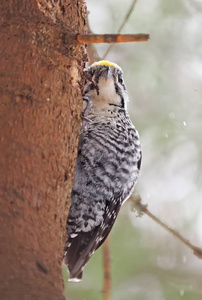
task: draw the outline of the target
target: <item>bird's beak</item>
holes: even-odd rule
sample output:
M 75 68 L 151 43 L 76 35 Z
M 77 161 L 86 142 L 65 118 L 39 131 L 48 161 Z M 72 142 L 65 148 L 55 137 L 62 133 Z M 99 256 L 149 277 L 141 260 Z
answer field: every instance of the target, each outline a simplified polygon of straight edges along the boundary
M 101 76 L 107 79 L 107 78 L 111 78 L 112 76 L 112 74 L 110 66 L 107 66 L 103 72 L 102 72 Z

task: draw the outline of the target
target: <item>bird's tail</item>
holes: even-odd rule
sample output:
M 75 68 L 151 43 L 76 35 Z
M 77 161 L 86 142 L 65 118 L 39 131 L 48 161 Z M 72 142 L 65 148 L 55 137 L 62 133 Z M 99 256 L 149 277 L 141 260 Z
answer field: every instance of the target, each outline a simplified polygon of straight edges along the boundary
M 80 232 L 76 237 L 72 238 L 70 236 L 65 247 L 64 263 L 68 266 L 69 272 L 69 281 L 80 281 L 82 280 L 83 270 L 86 264 L 96 249 L 95 243 L 96 239 L 96 236 L 98 228 L 97 228 L 92 231 L 84 233 L 85 232 Z

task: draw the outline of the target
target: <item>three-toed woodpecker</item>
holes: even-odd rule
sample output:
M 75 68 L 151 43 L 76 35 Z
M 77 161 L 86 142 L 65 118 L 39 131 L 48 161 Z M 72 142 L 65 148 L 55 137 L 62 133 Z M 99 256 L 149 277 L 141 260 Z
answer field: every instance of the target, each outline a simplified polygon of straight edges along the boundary
M 107 237 L 116 219 L 121 206 L 130 196 L 138 177 L 141 164 L 141 150 L 138 133 L 131 121 L 127 112 L 126 106 L 128 99 L 126 87 L 124 83 L 122 69 L 117 65 L 107 61 L 100 61 L 91 65 L 87 71 L 88 75 L 84 89 L 84 99 L 88 102 L 86 110 L 84 110 L 83 125 L 81 129 L 78 151 L 78 155 L 75 170 L 71 201 L 72 201 L 67 222 L 67 231 L 68 239 L 65 248 L 65 256 L 64 260 L 68 267 L 70 273 L 69 280 L 77 281 L 81 280 L 83 270 L 87 262 L 95 251 L 100 247 Z

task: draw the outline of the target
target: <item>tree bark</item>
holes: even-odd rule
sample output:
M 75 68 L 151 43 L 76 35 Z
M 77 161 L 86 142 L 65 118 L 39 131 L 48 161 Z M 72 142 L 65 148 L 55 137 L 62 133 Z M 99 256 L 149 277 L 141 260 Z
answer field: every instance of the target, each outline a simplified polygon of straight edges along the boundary
M 1 28 L 0 33 L 0 67 L 1 71 L 0 82 L 0 249 L 0 300 L 64 299 L 62 273 L 61 269 L 65 236 L 65 228 L 70 200 L 70 196 L 81 120 L 80 119 L 82 100 L 81 92 L 83 63 L 86 59 L 85 48 L 71 36 L 78 32 L 86 33 L 86 8 L 84 3 L 74 0 L 51 1 L 47 0 L 1 0 L 0 5 Z

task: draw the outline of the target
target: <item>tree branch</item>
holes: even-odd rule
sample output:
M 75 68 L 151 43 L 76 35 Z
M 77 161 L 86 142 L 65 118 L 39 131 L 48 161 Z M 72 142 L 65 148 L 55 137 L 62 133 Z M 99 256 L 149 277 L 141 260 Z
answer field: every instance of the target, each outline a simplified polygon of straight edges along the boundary
M 141 212 L 146 214 L 147 215 L 154 221 L 162 227 L 169 232 L 183 243 L 192 250 L 193 250 L 194 255 L 195 255 L 200 259 L 202 259 L 202 248 L 197 247 L 192 244 L 174 229 L 173 229 L 167 225 L 154 215 L 148 210 L 147 205 L 147 204 L 145 205 L 141 203 L 141 199 L 140 196 L 131 196 L 129 200 L 134 204 L 135 208 L 139 210 Z
M 108 237 L 104 243 L 102 248 L 103 256 L 103 260 L 104 276 L 103 293 L 103 298 L 104 300 L 108 300 L 110 299 L 111 285 L 111 266 L 110 249 L 110 240 L 109 235 Z
M 90 43 L 117 43 L 136 42 L 144 42 L 149 40 L 149 34 L 145 34 L 139 33 L 141 34 L 77 34 L 77 36 L 76 37 L 79 43 L 87 44 Z

